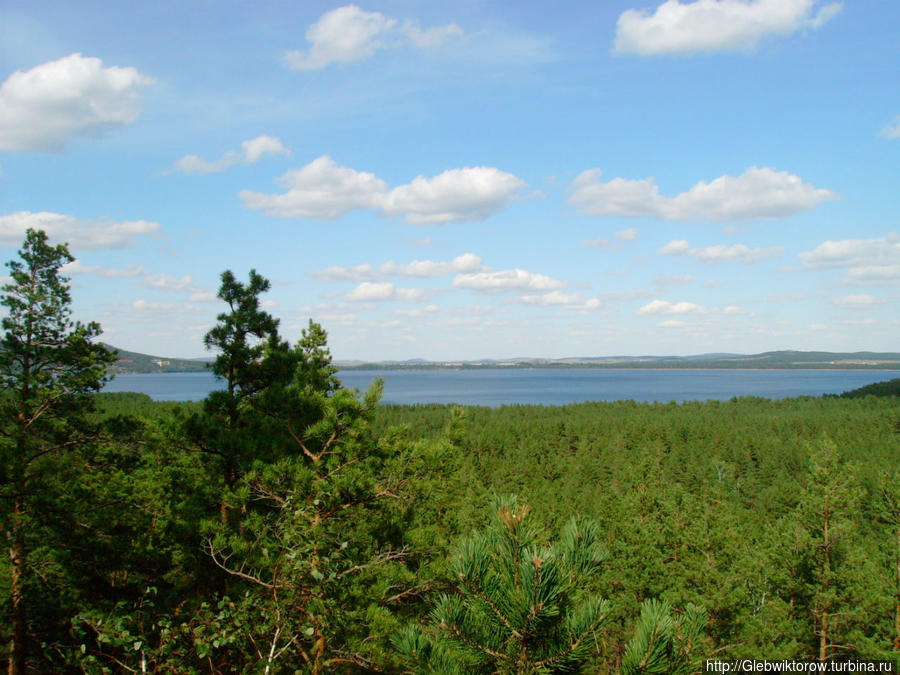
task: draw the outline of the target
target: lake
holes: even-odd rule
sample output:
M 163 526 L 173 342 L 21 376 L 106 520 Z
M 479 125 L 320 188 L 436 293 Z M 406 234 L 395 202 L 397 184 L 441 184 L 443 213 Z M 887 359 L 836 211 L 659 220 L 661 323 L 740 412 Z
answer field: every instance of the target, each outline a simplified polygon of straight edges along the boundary
M 800 396 L 818 396 L 828 393 L 842 393 L 874 382 L 900 378 L 900 371 L 798 370 L 540 369 L 514 369 L 499 368 L 464 370 L 362 370 L 340 371 L 338 375 L 344 385 L 351 388 L 366 389 L 376 377 L 385 381 L 383 403 L 401 404 L 450 403 L 496 407 L 515 404 L 562 405 L 574 402 L 628 400 L 647 402 L 726 400 L 736 396 L 756 396 L 776 399 Z M 155 400 L 198 401 L 221 385 L 209 372 L 195 373 L 149 374 L 120 374 L 103 391 L 145 393 Z

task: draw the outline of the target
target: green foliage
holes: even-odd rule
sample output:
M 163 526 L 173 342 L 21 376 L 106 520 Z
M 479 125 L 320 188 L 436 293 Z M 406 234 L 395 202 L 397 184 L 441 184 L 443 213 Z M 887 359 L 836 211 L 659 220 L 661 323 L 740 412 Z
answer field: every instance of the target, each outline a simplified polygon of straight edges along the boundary
M 42 643 L 58 619 L 58 604 L 51 599 L 57 581 L 65 578 L 65 542 L 53 538 L 53 521 L 69 515 L 66 478 L 79 469 L 80 462 L 76 453 L 99 434 L 85 418 L 91 407 L 91 393 L 97 391 L 105 380 L 107 366 L 115 358 L 101 345 L 91 341 L 101 333 L 97 323 L 82 324 L 72 320 L 68 279 L 60 275 L 60 267 L 73 260 L 65 245 L 49 246 L 45 232 L 28 229 L 18 260 L 7 263 L 12 281 L 4 286 L 1 303 L 8 311 L 2 322 L 4 333 L 0 350 L 0 519 L 8 544 L 8 600 L 3 603 L 0 625 L 11 626 L 10 634 L 0 627 L 0 636 L 10 643 L 9 672 L 14 675 L 24 673 L 29 666 L 29 643 Z
M 900 396 L 900 379 L 893 379 L 888 381 L 874 383 L 840 394 L 841 398 L 862 398 L 867 396 L 890 397 Z
M 514 498 L 505 498 L 495 503 L 495 519 L 489 527 L 462 542 L 453 563 L 453 575 L 457 583 L 457 594 L 442 594 L 431 614 L 431 624 L 425 632 L 412 628 L 401 634 L 396 646 L 423 670 L 436 672 L 533 673 L 561 673 L 574 671 L 587 660 L 594 648 L 597 632 L 609 615 L 609 603 L 598 596 L 583 592 L 585 585 L 596 573 L 605 557 L 599 544 L 596 525 L 573 518 L 565 527 L 559 541 L 551 547 L 539 546 L 537 533 L 525 524 L 529 509 Z
M 219 297 L 228 305 L 207 337 L 226 388 L 201 403 L 158 403 L 134 394 L 97 394 L 110 358 L 94 340 L 100 328 L 70 321 L 68 287 L 57 271 L 70 257 L 64 247 L 50 247 L 40 233 L 30 233 L 5 297 L 4 348 L 0 354 L 0 512 L 10 548 L 0 564 L 0 639 L 12 645 L 22 625 L 32 648 L 11 672 L 310 672 L 502 672 L 693 673 L 704 658 L 887 658 L 900 656 L 900 475 L 895 467 L 900 445 L 896 399 L 890 397 L 766 399 L 753 398 L 674 404 L 598 403 L 559 407 L 513 406 L 499 408 L 379 405 L 380 384 L 363 395 L 341 387 L 322 327 L 311 321 L 292 347 L 278 335 L 278 322 L 261 308 L 268 282 L 253 271 L 245 284 L 225 272 Z M 521 495 L 497 504 L 491 525 L 484 522 L 497 490 Z M 550 544 L 544 532 L 560 530 L 563 534 Z
M 622 675 L 685 675 L 703 671 L 702 662 L 696 656 L 696 649 L 701 640 L 707 617 L 704 609 L 690 604 L 682 616 L 674 616 L 670 606 L 665 601 L 647 600 L 642 605 L 640 618 L 635 628 L 635 633 L 625 651 L 621 671 Z

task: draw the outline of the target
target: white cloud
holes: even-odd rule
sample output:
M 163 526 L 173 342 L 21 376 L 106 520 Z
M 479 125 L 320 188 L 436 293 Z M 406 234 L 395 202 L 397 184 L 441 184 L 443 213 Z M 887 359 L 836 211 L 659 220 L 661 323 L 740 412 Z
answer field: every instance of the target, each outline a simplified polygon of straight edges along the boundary
M 373 265 L 366 263 L 350 267 L 333 266 L 322 270 L 311 272 L 310 276 L 317 281 L 328 282 L 353 281 L 357 282 L 367 280 L 371 280 L 376 278 L 376 271 Z
M 846 281 L 850 283 L 864 285 L 891 283 L 895 283 L 900 282 L 900 265 L 868 265 L 849 269 Z
M 869 239 L 854 239 L 833 241 L 829 240 L 824 242 L 811 251 L 802 252 L 798 255 L 808 268 L 849 268 L 845 281 L 854 284 L 876 284 L 900 282 L 900 234 L 890 233 L 884 237 Z
M 580 293 L 566 293 L 556 290 L 544 293 L 520 295 L 519 299 L 523 304 L 538 306 L 562 306 L 568 309 L 584 313 L 609 307 L 612 303 L 609 298 L 603 297 L 586 298 Z
M 395 264 L 392 260 L 378 267 L 378 274 L 385 276 L 397 276 L 421 278 L 438 277 L 458 273 L 479 271 L 484 269 L 482 259 L 473 253 L 465 253 L 447 262 L 436 262 L 428 260 L 415 260 L 406 264 Z
M 322 156 L 302 168 L 288 172 L 279 179 L 279 184 L 288 189 L 286 193 L 271 195 L 244 190 L 239 194 L 248 208 L 264 210 L 267 215 L 284 218 L 310 218 L 320 220 L 336 219 L 354 210 L 377 210 L 384 216 L 401 216 L 406 222 L 414 224 L 439 224 L 454 221 L 464 222 L 482 220 L 505 207 L 525 185 L 524 181 L 513 175 L 492 167 L 469 167 L 446 171 L 432 178 L 418 177 L 408 184 L 389 190 L 384 182 L 373 174 L 339 166 L 329 156 Z
M 798 255 L 808 267 L 836 267 L 870 265 L 900 264 L 900 234 L 890 233 L 884 237 L 869 239 L 827 240 L 811 251 L 803 252 Z
M 290 155 L 290 150 L 276 137 L 264 135 L 242 142 L 242 152 L 230 151 L 226 152 L 216 160 L 210 162 L 196 155 L 188 155 L 175 162 L 174 169 L 184 173 L 216 173 L 242 162 L 252 164 L 257 162 L 266 155 Z
M 690 249 L 690 245 L 688 241 L 684 240 L 674 240 L 659 249 L 659 253 L 670 255 L 682 255 L 687 253 Z
M 523 303 L 543 306 L 558 305 L 565 305 L 584 304 L 584 299 L 581 294 L 567 294 L 560 291 L 550 291 L 552 292 L 541 294 L 524 295 L 519 298 Z
M 706 247 L 692 248 L 686 240 L 675 240 L 660 249 L 660 253 L 670 255 L 688 255 L 701 262 L 715 264 L 726 262 L 742 262 L 748 264 L 752 264 L 768 258 L 779 256 L 784 252 L 784 247 L 752 248 L 744 244 L 726 245 L 715 245 Z
M 67 242 L 74 249 L 113 249 L 133 246 L 139 236 L 158 234 L 160 227 L 158 223 L 146 221 L 108 221 L 79 219 L 74 216 L 49 212 L 35 212 L 21 211 L 0 216 L 0 245 L 17 245 L 22 243 L 27 228 L 44 230 L 54 242 Z
M 334 220 L 356 209 L 375 209 L 380 206 L 386 193 L 386 184 L 373 174 L 338 166 L 329 156 L 321 156 L 306 166 L 286 173 L 277 182 L 288 190 L 285 194 L 271 195 L 242 190 L 239 195 L 248 208 L 265 210 L 266 215 L 283 218 L 309 218 L 319 220 Z
M 480 221 L 503 209 L 525 185 L 524 181 L 514 175 L 492 167 L 468 167 L 446 171 L 430 179 L 420 176 L 408 184 L 393 189 L 387 196 L 381 212 L 389 216 L 402 216 L 405 222 L 418 225 L 437 224 L 455 221 L 460 222 Z
M 162 302 L 149 302 L 143 299 L 139 299 L 132 304 L 133 309 L 143 313 L 156 313 L 166 315 L 176 313 L 181 314 L 192 313 L 196 313 L 197 309 L 195 306 L 188 304 L 166 303 Z
M 636 310 L 638 315 L 653 315 L 692 314 L 698 314 L 709 313 L 709 309 L 695 303 L 682 301 L 677 303 L 656 299 Z
M 620 250 L 624 244 L 612 242 L 602 236 L 592 240 L 583 240 L 582 245 L 586 247 L 598 248 L 604 251 L 613 251 Z M 638 228 L 629 228 L 617 231 L 613 234 L 614 238 L 622 242 L 635 241 L 637 238 Z
M 417 260 L 404 264 L 399 264 L 389 261 L 377 267 L 367 263 L 349 267 L 334 266 L 318 271 L 313 272 L 309 275 L 318 281 L 334 282 L 339 281 L 369 281 L 381 278 L 397 277 L 428 278 L 444 276 L 456 273 L 478 271 L 484 269 L 482 259 L 473 253 L 465 253 L 447 262 L 438 262 L 427 260 Z
M 891 140 L 900 138 L 900 117 L 897 117 L 892 124 L 885 126 L 878 135 Z
M 463 38 L 464 32 L 458 25 L 453 23 L 443 26 L 425 29 L 420 28 L 416 22 L 406 20 L 400 30 L 408 40 L 411 45 L 420 49 L 426 49 L 439 47 L 455 39 Z
M 305 33 L 309 47 L 306 51 L 291 50 L 284 53 L 284 61 L 290 69 L 302 71 L 319 69 L 334 63 L 350 63 L 362 61 L 372 57 L 378 49 L 408 45 L 420 49 L 437 47 L 463 35 L 462 29 L 455 24 L 423 29 L 415 22 L 407 21 L 399 25 L 397 21 L 378 12 L 367 12 L 354 5 L 347 5 L 325 13 Z
M 699 0 L 683 3 L 678 0 L 667 0 L 652 12 L 632 9 L 622 13 L 618 19 L 614 52 L 622 54 L 654 55 L 751 50 L 768 37 L 785 37 L 800 31 L 818 29 L 837 15 L 842 8 L 842 2 L 833 2 L 823 6 L 815 0 Z
M 141 285 L 159 290 L 181 292 L 199 292 L 203 290 L 198 288 L 190 275 L 185 276 L 181 278 L 172 277 L 164 274 L 156 274 L 147 277 L 141 281 Z
M 877 305 L 884 304 L 886 300 L 877 298 L 868 294 L 855 294 L 832 299 L 832 303 L 841 306 L 852 308 L 868 308 Z
M 126 125 L 136 121 L 140 109 L 138 92 L 140 87 L 151 84 L 153 80 L 131 67 L 103 67 L 101 59 L 75 54 L 37 66 L 27 71 L 16 71 L 0 85 L 0 151 L 50 151 L 62 149 L 71 138 L 80 135 L 98 134 L 111 127 Z
M 522 269 L 514 269 L 501 271 L 459 274 L 454 278 L 453 287 L 487 292 L 511 290 L 516 291 L 546 291 L 562 289 L 565 285 L 563 282 L 544 275 L 528 272 Z
M 397 300 L 406 301 L 413 301 L 423 299 L 425 295 L 424 291 L 417 289 L 405 289 L 396 287 L 393 283 L 388 282 L 384 283 L 363 282 L 346 294 L 346 300 L 354 302 L 368 302 L 391 301 Z
M 599 216 L 650 217 L 669 220 L 695 220 L 720 222 L 769 218 L 783 218 L 814 207 L 820 203 L 838 199 L 837 193 L 807 184 L 798 176 L 768 168 L 749 167 L 740 177 L 725 175 L 710 182 L 701 181 L 686 192 L 670 197 L 662 196 L 653 178 L 638 180 L 615 178 L 607 182 L 600 181 L 600 169 L 590 169 L 577 176 L 570 186 L 569 203 L 585 214 Z
M 62 266 L 61 272 L 66 275 L 89 274 L 95 274 L 109 278 L 134 278 L 144 275 L 144 269 L 141 265 L 135 264 L 131 264 L 124 268 L 108 268 L 100 266 L 91 266 L 82 264 L 79 258 Z
M 431 304 L 419 309 L 397 310 L 392 313 L 396 316 L 414 317 L 422 317 L 439 311 L 439 306 Z
M 248 163 L 256 163 L 263 157 L 267 155 L 290 155 L 290 150 L 276 137 L 266 135 L 262 135 L 252 139 L 246 140 L 242 142 L 242 148 L 244 156 L 244 161 Z

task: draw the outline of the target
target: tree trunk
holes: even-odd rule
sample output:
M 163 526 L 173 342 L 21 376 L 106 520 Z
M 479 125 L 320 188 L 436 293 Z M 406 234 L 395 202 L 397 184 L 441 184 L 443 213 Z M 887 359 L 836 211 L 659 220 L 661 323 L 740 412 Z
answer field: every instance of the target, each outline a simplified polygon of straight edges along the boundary
M 21 499 L 15 499 L 10 529 L 7 533 L 11 566 L 11 583 L 13 626 L 13 635 L 9 657 L 8 675 L 24 675 L 27 652 L 27 640 L 28 639 L 26 605 L 24 594 L 25 570 L 25 547 L 23 526 L 21 521 L 22 517 Z

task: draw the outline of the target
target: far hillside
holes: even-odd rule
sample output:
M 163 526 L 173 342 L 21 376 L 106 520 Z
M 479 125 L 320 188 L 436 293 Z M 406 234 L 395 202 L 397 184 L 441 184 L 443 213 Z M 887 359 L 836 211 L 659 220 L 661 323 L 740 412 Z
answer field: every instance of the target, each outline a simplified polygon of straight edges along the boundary
M 688 356 L 630 356 L 574 357 L 558 359 L 527 358 L 487 359 L 472 361 L 431 361 L 419 359 L 374 362 L 352 361 L 335 361 L 335 365 L 342 370 L 410 370 L 516 368 L 661 369 L 807 369 L 900 370 L 900 353 L 855 352 L 851 353 L 795 351 L 776 351 L 751 355 L 729 354 L 707 354 Z M 108 346 L 119 354 L 119 359 L 113 367 L 115 373 L 200 372 L 206 370 L 209 359 L 183 359 L 148 355 Z
M 112 373 L 159 373 L 182 372 L 199 372 L 207 370 L 208 364 L 205 360 L 183 359 L 155 356 L 119 349 L 111 345 L 106 345 L 109 349 L 117 354 L 119 358 L 111 367 Z

